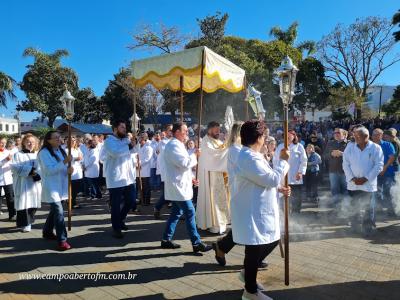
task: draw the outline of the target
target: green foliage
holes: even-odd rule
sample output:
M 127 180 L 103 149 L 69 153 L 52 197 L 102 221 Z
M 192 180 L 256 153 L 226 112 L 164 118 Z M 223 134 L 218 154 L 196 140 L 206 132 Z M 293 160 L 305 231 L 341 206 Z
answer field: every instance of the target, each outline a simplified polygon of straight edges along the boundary
M 400 26 L 400 10 L 393 16 L 392 23 L 394 25 L 398 25 L 399 28 Z M 393 34 L 396 41 L 400 41 L 400 30 L 393 33 Z
M 383 111 L 388 115 L 390 116 L 395 115 L 399 115 L 400 113 L 400 85 L 398 86 L 397 86 L 394 92 L 392 100 L 390 102 L 386 103 L 382 106 L 382 111 Z
M 202 35 L 200 39 L 200 43 L 206 44 L 210 45 L 210 48 L 213 48 L 219 45 L 221 41 L 225 34 L 225 29 L 226 23 L 229 17 L 227 13 L 222 15 L 221 12 L 218 12 L 214 15 L 208 16 L 203 19 L 197 19 Z
M 109 108 L 103 100 L 96 97 L 93 92 L 91 88 L 85 88 L 78 91 L 74 97 L 76 98 L 75 103 L 75 109 L 74 122 L 93 123 L 102 123 L 102 121 L 110 118 L 110 113 Z
M 54 128 L 48 127 L 41 127 L 36 129 L 35 128 L 34 135 L 36 136 L 40 139 L 43 139 L 44 137 L 47 133 L 48 132 L 52 130 L 54 130 Z
M 24 52 L 24 56 L 34 56 L 34 61 L 33 65 L 28 65 L 20 87 L 25 92 L 27 99 L 22 101 L 16 109 L 26 111 L 36 111 L 41 113 L 42 117 L 48 118 L 48 125 L 52 127 L 55 119 L 59 116 L 64 117 L 64 112 L 61 101 L 59 100 L 62 95 L 65 88 L 64 85 L 67 84 L 68 88 L 73 95 L 78 91 L 78 76 L 71 68 L 63 67 L 60 62 L 61 58 L 68 55 L 67 50 L 56 50 L 54 53 L 48 54 L 32 48 L 27 48 Z
M 14 93 L 14 88 L 16 84 L 15 80 L 6 74 L 0 71 L 0 106 L 2 106 L 6 107 L 6 104 L 7 98 L 15 99 L 16 97 Z

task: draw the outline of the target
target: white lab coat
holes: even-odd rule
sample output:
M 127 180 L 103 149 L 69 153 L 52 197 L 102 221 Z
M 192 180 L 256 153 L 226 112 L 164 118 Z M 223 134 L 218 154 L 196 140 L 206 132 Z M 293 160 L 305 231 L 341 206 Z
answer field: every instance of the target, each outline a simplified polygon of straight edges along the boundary
M 143 178 L 146 177 L 150 177 L 151 173 L 151 165 L 153 154 L 153 149 L 150 143 L 151 142 L 147 142 L 142 146 L 140 147 L 139 154 L 139 160 L 141 168 L 140 172 L 140 176 Z
M 298 144 L 289 144 L 290 157 L 288 162 L 290 167 L 288 175 L 288 180 L 290 185 L 294 185 L 303 184 L 303 178 L 306 173 L 307 167 L 307 163 L 308 159 L 304 148 L 302 144 L 298 142 Z M 284 144 L 282 142 L 277 148 L 274 154 L 273 161 L 273 165 L 279 162 L 280 151 L 284 148 Z M 296 180 L 296 173 L 300 173 L 304 176 L 300 180 Z
M 53 157 L 47 149 L 42 149 L 38 154 L 37 158 L 40 171 L 42 186 L 42 193 L 41 198 L 42 202 L 51 203 L 55 203 L 64 200 L 68 199 L 68 187 L 67 164 L 63 163 L 64 158 L 59 150 L 54 151 L 59 159 L 59 162 Z
M 100 173 L 99 156 L 100 156 L 99 151 L 100 149 L 96 147 L 97 148 L 90 148 L 88 149 L 84 158 L 83 164 L 85 169 L 85 177 L 90 178 L 98 178 Z
M 156 151 L 158 150 L 157 165 L 156 174 L 161 176 L 161 181 L 164 182 L 164 171 L 163 173 L 164 167 L 164 163 L 163 152 L 165 148 L 165 147 L 170 140 L 166 138 L 164 138 L 159 142 L 158 147 Z
M 40 173 L 37 161 L 37 153 L 25 153 L 21 151 L 14 154 L 11 164 L 11 168 L 13 177 L 14 201 L 14 206 L 16 210 L 23 210 L 31 208 L 41 208 L 41 196 L 42 186 L 40 181 L 34 181 L 29 174 L 34 166 L 36 173 Z
M 232 197 L 235 193 L 235 183 L 237 171 L 237 162 L 240 152 L 242 148 L 241 145 L 233 144 L 228 148 L 227 159 L 228 183 L 229 181 L 230 196 Z
M 151 170 L 152 169 L 157 167 L 157 156 L 156 151 L 158 147 L 159 142 L 158 142 L 154 140 L 150 142 L 150 144 L 153 150 L 153 153 L 150 165 Z
M 194 153 L 190 155 L 187 151 L 184 144 L 178 140 L 174 138 L 166 145 L 163 154 L 165 171 L 164 183 L 165 199 L 173 201 L 183 201 L 192 200 L 193 196 L 192 177 L 192 169 L 197 163 L 197 159 Z
M 83 178 L 83 171 L 82 167 L 84 156 L 83 158 L 83 154 L 81 151 L 79 147 L 75 149 L 73 147 L 71 150 L 72 158 L 73 158 L 71 166 L 73 167 L 73 172 L 71 176 L 71 180 L 78 180 Z M 81 160 L 77 160 L 79 156 L 81 156 Z M 66 149 L 66 153 L 68 153 L 68 149 Z
M 13 184 L 13 180 L 12 175 L 10 163 L 11 161 L 7 160 L 8 156 L 12 154 L 9 150 L 5 149 L 0 153 L 0 186 L 3 186 Z
M 379 174 L 383 169 L 384 163 L 384 155 L 380 145 L 374 143 L 369 140 L 366 147 L 362 152 L 355 142 L 348 143 L 343 154 L 343 169 L 346 177 L 347 185 L 347 189 L 352 191 L 359 190 L 367 192 L 377 192 L 377 178 Z M 369 180 L 362 185 L 357 185 L 351 180 L 355 177 L 360 178 L 364 177 Z
M 237 162 L 237 171 L 235 181 L 237 192 L 231 197 L 231 211 L 233 239 L 235 243 L 246 245 L 253 245 L 268 244 L 280 239 L 279 209 L 278 202 L 278 193 L 277 189 L 289 167 L 288 163 L 283 160 L 279 160 L 273 170 L 269 165 L 261 153 L 256 152 L 247 147 L 243 147 L 239 155 Z
M 132 142 L 127 138 L 121 139 L 113 135 L 108 136 L 104 143 L 102 150 L 103 168 L 106 179 L 106 184 L 108 189 L 113 188 L 117 188 L 127 186 L 135 183 L 134 168 L 133 164 L 132 155 L 133 149 L 129 151 L 129 147 L 128 145 Z

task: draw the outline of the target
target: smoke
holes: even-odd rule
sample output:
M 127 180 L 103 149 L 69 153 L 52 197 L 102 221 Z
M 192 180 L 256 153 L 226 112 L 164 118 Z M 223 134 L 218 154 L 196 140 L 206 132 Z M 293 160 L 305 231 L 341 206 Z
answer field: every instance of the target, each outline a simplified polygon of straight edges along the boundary
M 396 175 L 395 179 L 395 183 L 391 188 L 390 192 L 391 192 L 393 207 L 395 212 L 397 216 L 400 216 L 400 172 L 397 172 Z

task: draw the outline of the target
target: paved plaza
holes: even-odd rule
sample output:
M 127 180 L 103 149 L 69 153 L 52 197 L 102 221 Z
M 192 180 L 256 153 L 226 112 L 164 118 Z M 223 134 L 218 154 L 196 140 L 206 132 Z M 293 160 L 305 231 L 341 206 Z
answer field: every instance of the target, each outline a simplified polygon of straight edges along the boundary
M 41 239 L 41 231 L 47 212 L 46 204 L 37 214 L 37 220 L 31 233 L 22 233 L 16 230 L 14 223 L 7 221 L 7 214 L 0 215 L 0 299 L 196 299 L 240 299 L 244 287 L 238 278 L 244 256 L 244 247 L 236 246 L 227 257 L 227 267 L 221 267 L 216 264 L 213 251 L 200 255 L 193 255 L 183 220 L 177 228 L 176 241 L 182 245 L 182 249 L 172 250 L 160 250 L 160 238 L 165 225 L 168 209 L 163 210 L 162 220 L 154 220 L 151 207 L 144 207 L 140 213 L 130 214 L 127 222 L 129 230 L 121 241 L 110 237 L 110 218 L 104 200 L 81 200 L 85 207 L 74 211 L 72 230 L 68 236 L 73 249 L 63 253 L 54 250 L 57 243 Z M 268 259 L 270 267 L 260 271 L 258 279 L 268 288 L 267 294 L 275 299 L 400 299 L 400 219 L 387 219 L 383 213 L 378 214 L 377 231 L 367 239 L 351 232 L 345 220 L 335 218 L 330 210 L 317 208 L 314 203 L 306 203 L 306 209 L 292 221 L 290 257 L 291 281 L 288 287 L 284 285 L 283 261 L 277 248 Z M 37 274 L 72 274 L 101 273 L 109 278 L 105 279 L 24 279 Z M 206 242 L 216 241 L 216 236 L 200 232 Z M 114 279 L 109 277 L 123 276 L 126 278 Z

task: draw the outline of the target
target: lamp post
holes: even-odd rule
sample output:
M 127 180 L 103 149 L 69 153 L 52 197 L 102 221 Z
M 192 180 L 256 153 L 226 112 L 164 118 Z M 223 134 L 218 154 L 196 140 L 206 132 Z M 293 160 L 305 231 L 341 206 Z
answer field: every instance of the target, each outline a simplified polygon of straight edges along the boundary
M 274 72 L 278 75 L 279 79 L 280 96 L 282 100 L 283 104 L 284 112 L 284 143 L 285 149 L 288 149 L 288 117 L 289 105 L 292 101 L 295 94 L 294 93 L 297 71 L 298 73 L 298 69 L 293 63 L 289 56 L 286 56 L 282 61 L 280 67 Z M 289 226 L 288 222 L 289 212 L 289 200 L 286 195 L 284 204 L 285 212 L 284 210 L 285 220 L 284 224 L 285 230 L 284 236 L 285 266 L 285 285 L 289 285 Z M 285 180 L 285 187 L 288 187 L 288 176 L 286 173 Z
M 68 122 L 68 145 L 67 143 L 68 151 L 68 155 L 72 155 L 71 152 L 71 123 L 74 116 L 74 103 L 75 99 L 68 90 L 66 84 L 65 86 L 65 90 L 63 94 L 60 99 L 63 105 L 66 118 Z M 71 221 L 72 205 L 72 201 L 71 178 L 71 174 L 68 174 L 68 231 L 71 231 Z M 71 166 L 71 161 L 69 161 L 68 164 L 68 168 L 72 167 Z
M 313 122 L 315 122 L 315 112 L 316 104 L 315 103 L 311 103 L 310 106 L 312 110 L 312 114 Z

